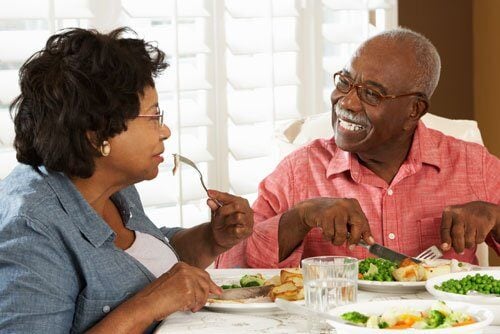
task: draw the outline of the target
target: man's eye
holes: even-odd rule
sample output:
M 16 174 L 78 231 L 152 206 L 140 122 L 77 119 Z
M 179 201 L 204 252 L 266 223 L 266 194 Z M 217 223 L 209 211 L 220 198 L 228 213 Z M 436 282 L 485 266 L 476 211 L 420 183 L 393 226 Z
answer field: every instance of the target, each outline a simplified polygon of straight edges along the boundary
M 380 95 L 377 91 L 367 88 L 365 88 L 365 92 L 366 96 L 372 98 L 376 98 L 380 97 Z

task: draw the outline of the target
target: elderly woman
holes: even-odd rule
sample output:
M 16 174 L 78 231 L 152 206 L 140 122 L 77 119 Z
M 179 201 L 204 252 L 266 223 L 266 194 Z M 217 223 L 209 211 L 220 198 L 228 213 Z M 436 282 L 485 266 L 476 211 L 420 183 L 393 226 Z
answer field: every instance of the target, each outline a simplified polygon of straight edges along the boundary
M 122 28 L 105 35 L 92 30 L 76 29 L 66 30 L 49 38 L 44 49 L 32 56 L 21 68 L 20 77 L 21 95 L 12 103 L 11 112 L 15 112 L 15 146 L 20 164 L 0 185 L 0 322 L 0 328 L 8 332 L 45 333 L 91 332 L 116 333 L 142 332 L 152 328 L 156 322 L 174 312 L 184 310 L 198 311 L 205 303 L 209 293 L 221 293 L 220 289 L 203 269 L 219 255 L 247 237 L 252 232 L 253 214 L 246 200 L 225 193 L 210 191 L 209 205 L 212 211 L 212 221 L 189 229 L 158 229 L 146 216 L 134 184 L 157 176 L 164 149 L 163 141 L 170 136 L 169 128 L 163 125 L 153 78 L 167 67 L 164 52 L 140 39 L 122 37 L 128 29 Z M 214 200 L 223 203 L 220 209 Z

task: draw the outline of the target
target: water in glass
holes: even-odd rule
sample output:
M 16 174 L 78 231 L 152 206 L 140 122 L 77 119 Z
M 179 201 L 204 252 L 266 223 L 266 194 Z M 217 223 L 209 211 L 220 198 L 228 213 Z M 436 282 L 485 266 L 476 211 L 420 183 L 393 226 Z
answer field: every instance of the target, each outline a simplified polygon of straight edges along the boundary
M 358 270 L 357 259 L 348 257 L 334 256 L 321 256 L 302 260 L 302 268 L 304 277 L 305 297 L 307 307 L 316 311 L 327 312 L 335 307 L 356 302 L 357 296 L 357 278 Z M 310 333 L 333 333 L 329 325 L 325 321 L 311 315 L 308 319 L 308 328 Z

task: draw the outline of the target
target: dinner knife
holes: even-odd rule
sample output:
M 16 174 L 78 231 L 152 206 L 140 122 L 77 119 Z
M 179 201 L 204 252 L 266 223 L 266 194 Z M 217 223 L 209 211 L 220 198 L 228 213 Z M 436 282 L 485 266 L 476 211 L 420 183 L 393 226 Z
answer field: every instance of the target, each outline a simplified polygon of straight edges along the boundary
M 207 297 L 213 299 L 226 300 L 245 299 L 258 297 L 270 295 L 269 294 L 274 285 L 266 285 L 264 286 L 249 287 L 243 288 L 238 288 L 224 289 L 221 295 L 211 294 Z
M 357 244 L 367 249 L 370 253 L 375 255 L 381 258 L 389 260 L 394 262 L 399 263 L 405 259 L 410 258 L 416 263 L 421 263 L 421 261 L 417 259 L 401 253 L 399 253 L 391 249 L 376 243 L 372 245 L 367 244 L 363 239 Z

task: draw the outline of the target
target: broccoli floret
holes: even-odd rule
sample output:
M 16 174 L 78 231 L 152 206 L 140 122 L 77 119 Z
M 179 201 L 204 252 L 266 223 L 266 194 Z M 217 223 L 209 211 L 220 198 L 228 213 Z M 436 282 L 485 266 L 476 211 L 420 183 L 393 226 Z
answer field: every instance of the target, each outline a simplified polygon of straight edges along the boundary
M 256 275 L 245 275 L 240 279 L 240 283 L 241 287 L 247 287 L 258 286 L 262 286 L 266 280 L 259 274 Z
M 440 312 L 436 310 L 431 310 L 426 320 L 428 328 L 436 328 L 444 323 L 445 319 L 445 316 Z
M 365 315 L 355 311 L 351 312 L 348 312 L 341 315 L 341 318 L 349 322 L 356 324 L 363 324 L 363 326 L 367 322 L 369 317 Z
M 385 322 L 380 322 L 378 325 L 378 326 L 380 329 L 387 328 L 389 327 L 388 323 L 384 321 Z

